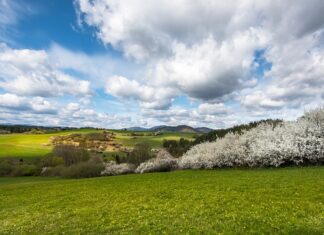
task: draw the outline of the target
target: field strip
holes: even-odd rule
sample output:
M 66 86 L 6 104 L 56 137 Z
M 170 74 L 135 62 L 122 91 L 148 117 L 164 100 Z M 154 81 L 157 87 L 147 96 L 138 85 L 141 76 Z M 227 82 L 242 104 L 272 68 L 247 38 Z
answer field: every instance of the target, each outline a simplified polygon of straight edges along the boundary
M 0 147 L 1 145 L 3 146 L 7 146 L 18 147 L 22 147 L 32 149 L 40 149 L 49 147 L 50 146 L 45 146 L 39 145 L 38 147 L 34 146 L 17 144 L 10 144 L 4 143 L 6 144 L 0 143 Z

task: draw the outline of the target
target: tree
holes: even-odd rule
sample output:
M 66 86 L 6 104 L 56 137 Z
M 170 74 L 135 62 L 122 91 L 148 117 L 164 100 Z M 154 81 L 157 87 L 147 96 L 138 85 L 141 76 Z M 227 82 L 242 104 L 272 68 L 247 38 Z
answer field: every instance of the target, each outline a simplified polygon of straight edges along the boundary
M 80 162 L 89 160 L 90 157 L 88 151 L 82 148 L 76 146 L 70 145 L 58 145 L 53 147 L 53 155 L 58 157 L 62 157 L 64 161 L 65 165 L 69 166 Z
M 137 144 L 136 144 L 133 150 L 126 156 L 120 158 L 120 162 L 124 162 L 133 164 L 136 166 L 137 166 L 141 163 L 146 161 L 151 158 L 155 156 L 152 154 L 150 145 L 146 143 L 139 143 Z

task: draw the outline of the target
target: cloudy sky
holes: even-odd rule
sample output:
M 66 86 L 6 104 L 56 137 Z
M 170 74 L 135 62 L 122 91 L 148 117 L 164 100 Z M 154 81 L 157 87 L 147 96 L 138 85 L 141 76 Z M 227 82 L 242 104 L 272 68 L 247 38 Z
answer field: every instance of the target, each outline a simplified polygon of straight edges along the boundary
M 174 125 L 182 124 L 220 128 L 266 118 L 294 119 L 307 110 L 324 104 L 324 0 L 200 0 L 45 0 L 0 0 L 0 123 L 11 123 L 64 126 L 91 126 L 113 128 L 136 126 L 148 127 L 161 124 Z

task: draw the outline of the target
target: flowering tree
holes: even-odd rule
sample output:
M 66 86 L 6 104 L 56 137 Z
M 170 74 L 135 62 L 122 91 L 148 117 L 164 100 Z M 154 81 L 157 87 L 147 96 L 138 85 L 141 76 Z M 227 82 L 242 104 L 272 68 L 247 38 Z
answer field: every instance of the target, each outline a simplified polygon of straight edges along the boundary
M 324 108 L 319 108 L 310 112 L 306 112 L 304 116 L 293 122 L 283 122 L 281 125 L 261 124 L 254 128 L 244 132 L 240 135 L 231 133 L 227 134 L 224 138 L 219 139 L 214 142 L 200 144 L 193 147 L 178 161 L 181 168 L 205 168 L 209 169 L 219 167 L 247 166 L 251 167 L 260 166 L 273 166 L 277 167 L 284 164 L 293 164 L 316 163 L 320 164 L 324 162 Z

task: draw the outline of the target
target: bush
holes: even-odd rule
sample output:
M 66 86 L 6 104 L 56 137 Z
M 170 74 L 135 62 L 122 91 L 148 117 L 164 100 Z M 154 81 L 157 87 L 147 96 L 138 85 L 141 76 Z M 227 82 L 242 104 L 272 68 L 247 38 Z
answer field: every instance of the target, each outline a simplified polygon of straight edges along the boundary
M 43 167 L 41 173 L 42 176 L 53 176 L 55 177 L 62 176 L 63 169 L 64 170 L 67 168 L 63 165 L 56 165 L 58 166 L 50 167 Z
M 101 173 L 102 176 L 110 176 L 117 175 L 134 173 L 135 167 L 133 164 L 125 163 L 117 164 L 114 162 L 111 162 L 104 164 L 105 166 L 104 170 Z
M 223 167 L 242 166 L 246 164 L 243 158 L 247 157 L 247 149 L 245 144 L 240 138 L 238 134 L 229 133 L 223 138 L 211 143 L 204 143 L 197 145 L 193 147 L 179 160 L 179 164 L 181 168 L 188 168 L 197 169 L 201 168 L 210 169 L 217 167 Z
M 132 164 L 136 166 L 140 165 L 141 163 L 146 161 L 154 157 L 154 155 L 152 154 L 150 146 L 146 143 L 139 143 L 137 144 L 136 144 L 132 152 L 130 153 L 126 156 L 120 157 L 119 160 L 120 163 L 128 163 Z
M 324 109 L 322 108 L 307 113 L 301 118 L 294 122 L 283 122 L 275 125 L 266 123 L 263 123 L 248 131 L 244 131 L 241 135 L 237 133 L 229 133 L 223 138 L 211 143 L 203 143 L 193 147 L 180 159 L 179 163 L 181 168 L 209 168 L 222 167 L 245 166 L 253 167 L 260 166 L 272 166 L 277 167 L 282 165 L 319 164 L 324 164 Z
M 6 161 L 2 161 L 1 163 L 0 161 L 0 176 L 9 176 L 11 173 L 13 169 L 13 165 Z
M 21 165 L 14 165 L 10 175 L 13 176 L 36 176 L 40 175 L 41 171 L 41 169 L 35 165 L 25 164 Z
M 42 160 L 42 166 L 47 167 L 54 167 L 59 165 L 63 165 L 65 163 L 62 157 L 60 157 L 54 156 L 50 154 L 48 155 L 43 159 Z
M 76 146 L 70 145 L 58 145 L 53 148 L 53 155 L 55 156 L 62 157 L 66 166 L 68 166 L 81 162 L 89 160 L 89 155 L 88 151 L 82 148 Z
M 177 165 L 177 160 L 170 155 L 166 150 L 160 150 L 156 158 L 149 159 L 149 160 L 140 164 L 137 168 L 135 172 L 138 173 L 157 172 L 163 172 L 170 171 L 176 169 L 177 169 L 178 163 Z
M 89 160 L 89 162 L 100 164 L 104 163 L 103 162 L 103 157 L 99 155 L 95 154 L 91 155 L 91 156 Z
M 105 165 L 96 163 L 90 162 L 79 162 L 79 163 L 72 165 L 63 169 L 61 173 L 61 176 L 67 178 L 85 178 L 96 177 L 100 176 L 104 168 L 104 166 Z
M 185 152 L 189 150 L 192 145 L 192 141 L 187 140 L 187 139 L 182 138 L 181 137 L 179 141 L 173 140 L 163 140 L 163 147 L 168 150 L 168 152 L 172 154 L 173 156 L 178 157 L 182 156 Z
M 106 141 L 107 139 L 106 134 L 104 133 L 97 133 L 93 132 L 95 133 L 89 133 L 85 135 L 88 140 L 92 140 L 93 142 L 93 140 Z

